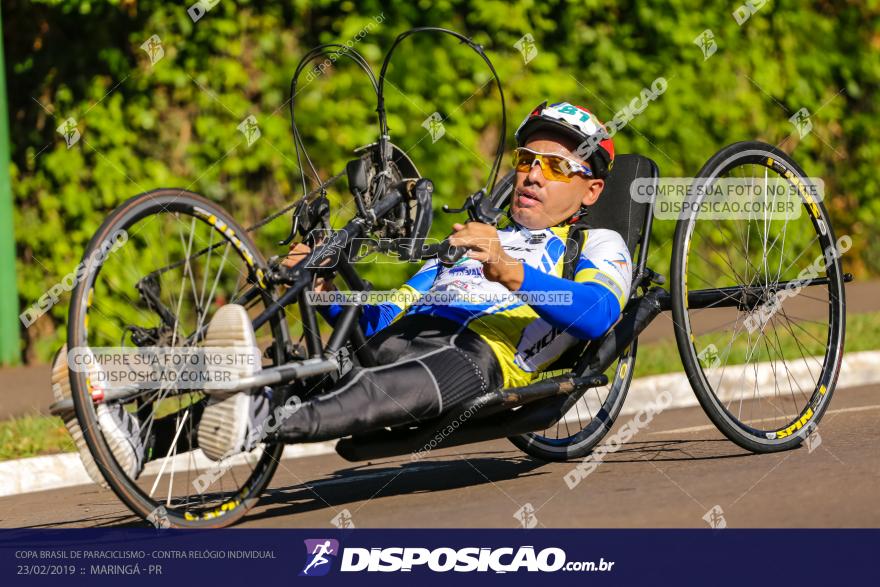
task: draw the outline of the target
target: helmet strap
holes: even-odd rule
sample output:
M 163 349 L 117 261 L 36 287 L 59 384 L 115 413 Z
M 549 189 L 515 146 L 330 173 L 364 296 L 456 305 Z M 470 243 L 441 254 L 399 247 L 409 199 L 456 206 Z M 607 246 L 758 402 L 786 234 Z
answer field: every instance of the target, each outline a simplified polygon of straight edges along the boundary
M 564 226 L 571 225 L 576 223 L 586 216 L 589 212 L 589 208 L 582 204 L 578 210 L 571 217 L 564 221 L 558 224 L 557 226 Z

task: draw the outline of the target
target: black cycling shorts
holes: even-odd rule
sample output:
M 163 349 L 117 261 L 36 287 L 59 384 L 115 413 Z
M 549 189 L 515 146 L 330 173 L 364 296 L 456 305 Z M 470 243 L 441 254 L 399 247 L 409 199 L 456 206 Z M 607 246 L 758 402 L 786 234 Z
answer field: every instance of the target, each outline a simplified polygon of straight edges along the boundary
M 367 344 L 379 365 L 372 367 L 355 367 L 342 378 L 331 391 L 306 402 L 294 413 L 286 417 L 278 432 L 279 439 L 288 442 L 327 440 L 370 431 L 434 418 L 451 411 L 466 401 L 488 391 L 499 389 L 503 381 L 500 365 L 488 344 L 477 335 L 454 322 L 434 317 L 413 315 L 401 318 L 373 336 Z

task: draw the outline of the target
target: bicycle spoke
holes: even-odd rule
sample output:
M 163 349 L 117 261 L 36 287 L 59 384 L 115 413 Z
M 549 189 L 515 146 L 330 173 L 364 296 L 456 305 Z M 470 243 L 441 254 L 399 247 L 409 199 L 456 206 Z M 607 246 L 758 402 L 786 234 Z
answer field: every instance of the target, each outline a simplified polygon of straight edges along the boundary
M 700 217 L 700 211 L 690 220 L 684 250 L 690 261 L 682 266 L 690 291 L 738 286 L 750 289 L 748 295 L 726 294 L 699 308 L 682 307 L 686 317 L 684 324 L 705 383 L 700 385 L 717 398 L 720 406 L 734 422 L 763 422 L 773 430 L 796 422 L 811 400 L 822 371 L 829 368 L 828 353 L 839 351 L 831 345 L 835 312 L 842 313 L 839 285 L 830 267 L 818 274 L 826 279 L 823 285 L 814 284 L 796 289 L 791 285 L 816 276 L 813 268 L 832 238 L 819 230 L 814 210 L 810 210 L 793 189 L 796 180 L 783 176 L 764 157 L 756 161 L 743 147 L 743 163 L 735 163 L 723 173 L 707 175 L 716 183 L 724 176 L 741 180 L 757 205 L 743 217 L 719 220 Z M 712 356 L 711 370 L 702 362 L 703 352 L 711 347 Z M 750 439 L 773 443 L 775 438 L 751 435 Z M 790 214 L 792 203 L 809 213 Z M 726 152 L 723 161 L 731 160 Z
M 95 300 L 89 307 L 90 327 L 86 333 L 89 346 L 130 345 L 130 340 L 141 346 L 160 346 L 178 354 L 198 346 L 217 308 L 240 298 L 252 285 L 249 280 L 251 266 L 214 224 L 201 221 L 196 215 L 167 205 L 149 203 L 154 211 L 122 227 L 130 234 L 123 254 L 106 256 L 92 286 Z M 264 443 L 223 463 L 223 474 L 202 492 L 199 483 L 206 471 L 201 451 L 191 448 L 197 444 L 198 423 L 202 408 L 209 398 L 202 389 L 189 389 L 180 376 L 191 367 L 185 362 L 156 368 L 162 378 L 134 398 L 108 403 L 108 408 L 124 410 L 138 421 L 137 437 L 151 473 L 129 478 L 126 491 L 134 491 L 183 520 L 183 512 L 193 512 L 188 520 L 215 514 L 217 506 L 228 503 L 243 491 L 261 491 L 280 447 L 274 444 L 269 452 Z M 250 311 L 259 312 L 266 299 L 260 292 L 245 304 Z M 259 340 L 277 337 L 277 321 L 270 320 Z

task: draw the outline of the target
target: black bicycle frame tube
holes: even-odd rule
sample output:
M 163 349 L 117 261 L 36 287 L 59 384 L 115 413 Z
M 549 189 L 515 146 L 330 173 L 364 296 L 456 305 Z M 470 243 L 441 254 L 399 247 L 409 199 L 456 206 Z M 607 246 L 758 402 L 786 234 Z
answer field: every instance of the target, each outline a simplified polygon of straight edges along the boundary
M 648 208 L 646 212 L 646 216 L 642 230 L 641 242 L 639 251 L 638 266 L 638 275 L 644 275 L 647 266 L 648 252 L 652 228 L 652 224 L 654 213 L 654 203 L 653 200 L 648 203 Z
M 308 286 L 301 289 L 298 296 L 298 301 L 308 355 L 311 358 L 322 356 L 322 347 L 316 314 L 312 306 L 308 302 L 308 294 L 312 292 L 311 287 Z
M 360 306 L 352 305 L 346 307 L 343 313 L 339 316 L 326 348 L 327 353 L 335 353 L 343 346 L 350 336 L 357 333 L 361 336 L 355 336 L 353 341 L 359 351 L 367 343 L 359 324 Z M 353 268 L 347 257 L 343 256 L 340 260 L 337 269 L 351 290 L 360 291 L 367 291 L 372 288 L 369 283 L 364 281 Z
M 689 291 L 687 305 L 688 309 L 700 309 L 734 307 L 752 309 L 767 301 L 770 294 L 782 291 L 788 288 L 798 288 L 814 286 L 826 286 L 830 283 L 828 277 L 819 277 L 810 279 L 783 281 L 768 286 L 760 285 L 739 285 L 717 288 L 712 288 Z M 671 309 L 671 296 L 667 295 L 660 299 L 663 311 Z
M 359 217 L 355 217 L 342 229 L 333 233 L 326 243 L 319 246 L 307 257 L 283 274 L 279 282 L 283 282 L 285 278 L 292 278 L 292 283 L 286 292 L 252 321 L 255 331 L 276 314 L 283 311 L 286 306 L 295 302 L 299 303 L 310 358 L 323 355 L 315 308 L 307 300 L 314 274 L 321 270 L 320 264 L 325 257 L 335 258 L 336 262 L 332 269 L 339 271 L 350 287 L 361 290 L 367 288 L 368 284 L 358 276 L 348 260 L 349 249 L 353 240 L 367 232 L 371 224 Z M 356 306 L 350 306 L 343 314 L 333 331 L 327 350 L 332 353 L 338 351 L 347 340 L 354 335 L 354 343 L 361 349 L 366 341 L 357 319 L 360 309 Z M 371 211 L 371 216 L 379 220 L 403 200 L 402 194 L 396 189 L 392 188 L 386 196 L 378 201 Z

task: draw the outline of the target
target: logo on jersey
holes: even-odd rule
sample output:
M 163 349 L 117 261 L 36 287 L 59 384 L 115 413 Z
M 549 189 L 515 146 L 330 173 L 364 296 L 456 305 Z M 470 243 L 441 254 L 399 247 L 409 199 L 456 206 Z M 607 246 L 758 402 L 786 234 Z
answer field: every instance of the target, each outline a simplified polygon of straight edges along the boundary
M 564 330 L 550 325 L 541 319 L 537 319 L 525 328 L 517 346 L 517 351 L 514 361 L 517 367 L 527 372 L 535 372 L 540 365 L 557 356 L 565 349 L 572 345 L 575 340 L 571 335 L 566 334 Z
M 543 232 L 542 233 L 532 234 L 527 241 L 528 244 L 539 244 L 543 242 L 547 236 L 547 233 Z
M 554 327 L 528 348 L 523 350 L 522 355 L 525 360 L 529 360 L 550 344 L 550 343 L 556 336 L 562 332 L 560 328 Z
M 610 262 L 618 266 L 621 271 L 625 271 L 628 266 L 628 261 L 626 257 L 620 252 L 617 259 L 610 260 Z

